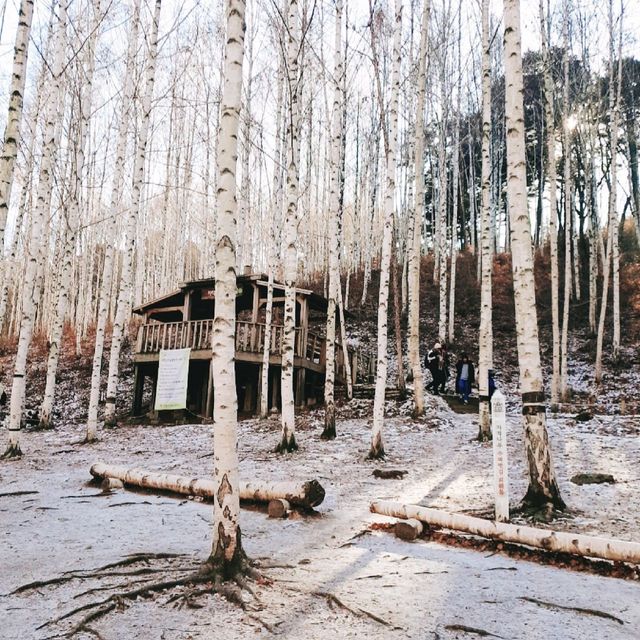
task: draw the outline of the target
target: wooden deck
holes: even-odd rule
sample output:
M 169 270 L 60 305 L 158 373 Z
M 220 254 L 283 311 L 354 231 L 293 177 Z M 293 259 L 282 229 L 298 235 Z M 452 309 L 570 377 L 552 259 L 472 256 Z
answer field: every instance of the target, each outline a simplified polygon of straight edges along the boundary
M 134 358 L 135 363 L 158 362 L 160 350 L 170 349 L 191 348 L 191 360 L 210 360 L 213 319 L 180 322 L 153 322 L 139 327 Z M 294 366 L 308 369 L 323 374 L 326 367 L 326 340 L 317 334 L 301 328 L 296 328 L 294 359 Z M 265 324 L 237 320 L 236 325 L 236 361 L 241 362 L 262 364 L 265 334 Z M 348 348 L 348 352 L 353 382 L 369 382 L 375 376 L 375 358 L 368 354 Z M 281 365 L 284 330 L 283 325 L 272 325 L 270 347 L 270 365 Z M 346 383 L 346 372 L 343 346 L 336 342 L 336 376 L 339 382 Z

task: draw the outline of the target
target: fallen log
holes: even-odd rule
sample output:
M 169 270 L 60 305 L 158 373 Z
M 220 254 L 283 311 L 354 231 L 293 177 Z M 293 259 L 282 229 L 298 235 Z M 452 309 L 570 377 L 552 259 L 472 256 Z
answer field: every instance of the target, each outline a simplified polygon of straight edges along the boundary
M 93 477 L 98 479 L 111 478 L 116 478 L 127 484 L 145 488 L 176 492 L 182 494 L 213 498 L 215 494 L 214 480 L 161 473 L 115 465 L 109 465 L 99 462 L 92 465 L 90 472 Z M 322 503 L 325 495 L 324 489 L 315 479 L 301 484 L 289 482 L 256 483 L 240 483 L 240 499 L 249 501 L 266 502 L 276 499 L 283 499 L 295 506 L 307 508 L 314 507 Z
M 598 537 L 569 532 L 563 532 L 491 521 L 461 514 L 455 514 L 435 509 L 389 501 L 373 501 L 370 506 L 371 512 L 395 518 L 418 520 L 428 525 L 467 533 L 487 538 L 506 542 L 517 543 L 550 551 L 563 552 L 575 555 L 602 559 L 640 564 L 640 543 Z

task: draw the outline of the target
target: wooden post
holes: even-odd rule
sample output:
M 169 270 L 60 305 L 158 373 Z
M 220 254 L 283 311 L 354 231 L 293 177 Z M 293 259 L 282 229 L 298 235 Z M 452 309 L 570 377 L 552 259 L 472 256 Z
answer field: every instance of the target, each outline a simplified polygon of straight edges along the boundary
M 351 367 L 352 383 L 355 384 L 357 383 L 358 367 L 358 350 L 356 349 L 351 352 L 352 359 L 351 363 Z
M 140 415 L 142 410 L 142 398 L 144 383 L 144 373 L 141 369 L 141 364 L 134 364 L 134 394 L 132 412 L 134 416 Z
M 493 443 L 494 479 L 495 503 L 495 520 L 501 522 L 509 522 L 508 472 L 508 465 L 506 435 L 506 422 L 505 397 L 498 389 L 491 399 L 492 413 Z
M 295 403 L 296 407 L 304 407 L 305 403 L 305 393 L 306 371 L 304 367 L 300 367 L 297 371 L 296 380 L 295 399 Z
M 259 288 L 256 282 L 252 282 L 253 294 L 252 320 L 253 324 L 257 323 L 258 319 L 259 301 Z
M 213 385 L 212 364 L 210 360 L 208 374 L 207 391 L 206 402 L 206 406 L 205 417 L 209 418 L 213 418 L 213 410 L 214 392 Z
M 183 321 L 187 321 L 191 320 L 191 313 L 192 291 L 190 290 L 186 290 L 184 295 L 183 314 Z
M 262 377 L 264 374 L 263 365 L 258 365 L 258 371 L 257 382 L 258 380 L 256 395 L 256 411 L 259 412 L 261 405 L 262 383 Z

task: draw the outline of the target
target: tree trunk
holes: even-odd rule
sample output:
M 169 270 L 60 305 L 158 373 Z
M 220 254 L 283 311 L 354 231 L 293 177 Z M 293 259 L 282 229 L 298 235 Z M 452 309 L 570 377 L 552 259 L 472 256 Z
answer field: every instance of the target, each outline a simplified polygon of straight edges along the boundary
M 22 118 L 24 89 L 26 80 L 29 42 L 34 4 L 33 0 L 21 0 L 18 17 L 18 25 L 16 34 L 11 82 L 9 90 L 8 112 L 3 141 L 2 152 L 0 156 L 0 266 L 4 263 L 1 249 L 4 245 L 6 223 L 10 204 L 15 165 L 18 153 L 18 147 L 20 140 L 20 127 Z
M 127 484 L 144 488 L 155 489 L 175 492 L 180 494 L 212 498 L 216 498 L 219 485 L 209 479 L 154 472 L 146 470 L 116 465 L 109 465 L 99 462 L 91 466 L 90 473 L 95 478 L 111 478 L 118 479 Z M 306 508 L 312 508 L 322 503 L 325 495 L 323 487 L 314 479 L 303 483 L 291 482 L 239 482 L 238 491 L 240 500 L 259 502 L 267 502 L 277 499 L 283 499 L 295 506 Z
M 400 82 L 402 11 L 402 0 L 395 0 L 395 23 L 393 39 L 392 80 L 388 131 L 383 127 L 385 142 L 386 170 L 386 181 L 384 211 L 384 220 L 378 304 L 377 339 L 377 365 L 373 420 L 372 437 L 369 458 L 375 459 L 382 458 L 385 454 L 382 435 L 387 373 L 387 333 L 390 259 L 393 234 L 397 137 L 398 99 Z M 380 111 L 384 114 L 384 108 L 379 65 L 375 44 L 374 28 L 371 24 L 372 47 L 374 51 L 374 68 Z
M 50 91 L 45 103 L 44 126 L 40 166 L 40 172 L 35 209 L 32 214 L 30 250 L 24 276 L 20 330 L 14 370 L 8 422 L 9 444 L 2 457 L 9 458 L 22 455 L 18 435 L 20 431 L 26 391 L 26 372 L 27 358 L 36 319 L 37 310 L 41 296 L 41 288 L 38 276 L 42 251 L 44 230 L 49 214 L 55 157 L 58 145 L 57 135 L 57 123 L 60 122 L 63 103 L 62 74 L 66 40 L 65 33 L 67 22 L 66 6 L 63 2 L 59 7 L 57 19 L 53 13 L 52 18 L 55 23 L 53 52 L 54 58 L 51 68 Z
M 563 174 L 564 190 L 564 279 L 560 372 L 560 395 L 563 402 L 567 403 L 569 394 L 568 385 L 568 345 L 569 315 L 572 286 L 572 247 L 573 223 L 573 196 L 571 184 L 572 177 L 571 170 L 571 133 L 569 123 L 569 61 L 568 57 L 569 37 L 569 12 L 568 0 L 564 0 L 564 41 L 563 64 L 564 79 L 563 86 L 563 129 L 564 175 Z
M 547 433 L 540 349 L 538 331 L 530 222 L 527 205 L 526 174 L 526 163 L 524 139 L 523 84 L 520 32 L 520 9 L 519 0 L 504 0 L 504 11 L 505 109 L 507 138 L 507 192 L 509 205 L 517 339 L 520 374 L 519 379 L 522 398 L 526 448 L 529 470 L 529 487 L 523 502 L 531 505 L 550 504 L 559 509 L 565 508 L 555 477 Z
M 111 189 L 109 210 L 114 217 L 107 230 L 105 254 L 102 269 L 102 278 L 99 296 L 96 330 L 87 421 L 86 442 L 93 442 L 97 436 L 98 414 L 102 363 L 105 335 L 114 270 L 114 241 L 115 233 L 109 228 L 115 224 L 115 214 L 122 210 L 122 203 L 124 184 L 125 157 L 127 146 L 127 134 L 133 97 L 135 53 L 137 49 L 141 0 L 136 0 L 133 7 L 131 29 L 128 40 L 123 87 L 121 110 L 116 147 L 114 174 Z
M 71 160 L 71 203 L 67 210 L 66 224 L 67 228 L 62 263 L 55 317 L 49 340 L 49 354 L 47 363 L 46 382 L 44 394 L 39 413 L 39 428 L 51 428 L 51 422 L 56 385 L 56 379 L 64 324 L 67 312 L 71 285 L 73 260 L 80 221 L 80 203 L 82 187 L 82 179 L 85 169 L 85 152 L 92 107 L 93 78 L 95 66 L 95 46 L 102 16 L 101 0 L 93 0 L 93 14 L 89 27 L 89 34 L 85 46 L 84 80 L 77 97 L 77 111 L 79 115 L 75 144 L 73 150 L 74 154 Z
M 285 292 L 281 379 L 282 412 L 281 417 L 282 426 L 281 439 L 275 451 L 282 452 L 290 452 L 298 449 L 295 437 L 295 421 L 293 385 L 295 338 L 295 309 L 296 305 L 295 284 L 297 276 L 297 207 L 299 187 L 300 123 L 299 98 L 301 89 L 298 62 L 300 35 L 298 0 L 290 0 L 289 5 L 286 54 L 287 58 L 287 89 L 289 96 L 289 112 L 287 122 L 287 206 L 283 248 Z
M 493 365 L 492 293 L 492 268 L 493 260 L 491 242 L 491 162 L 490 155 L 491 133 L 491 54 L 489 14 L 489 0 L 483 0 L 482 5 L 482 144 L 481 194 L 482 198 L 481 223 L 481 236 L 479 258 L 481 266 L 481 289 L 478 372 L 479 392 L 479 427 L 478 440 L 485 441 L 492 439 L 489 390 L 489 373 Z
M 414 202 L 410 204 L 409 235 L 410 239 L 408 273 L 408 301 L 409 307 L 408 326 L 408 352 L 414 388 L 414 400 L 413 417 L 419 417 L 425 413 L 424 397 L 424 380 L 420 350 L 420 281 L 422 220 L 424 216 L 424 118 L 426 87 L 426 60 L 429 44 L 430 0 L 423 0 L 417 84 L 417 100 L 415 122 L 414 158 L 415 176 L 415 195 Z
M 214 385 L 214 525 L 212 551 L 208 561 L 214 572 L 230 577 L 242 570 L 244 561 L 239 522 L 239 466 L 237 448 L 237 398 L 235 372 L 236 266 L 237 188 L 236 174 L 238 135 L 241 108 L 242 74 L 244 51 L 244 22 L 245 4 L 243 0 L 229 0 L 226 6 L 226 40 L 224 56 L 224 81 L 221 103 L 217 151 L 217 218 L 216 241 L 215 312 L 213 324 L 211 373 Z
M 559 287 L 557 233 L 557 183 L 555 149 L 555 122 L 553 106 L 554 102 L 553 84 L 547 39 L 550 17 L 545 18 L 544 7 L 544 0 L 540 0 L 540 14 L 544 77 L 544 105 L 547 136 L 547 171 L 549 178 L 549 232 L 551 275 L 551 303 L 553 352 L 552 361 L 551 404 L 552 411 L 557 411 L 560 395 L 560 342 L 559 319 Z
M 340 213 L 341 154 L 343 127 L 342 128 L 343 106 L 342 86 L 343 62 L 341 49 L 342 39 L 342 1 L 337 0 L 335 7 L 335 40 L 333 81 L 334 85 L 334 93 L 332 109 L 330 164 L 331 175 L 330 182 L 328 239 L 329 247 L 329 293 L 327 309 L 326 342 L 326 365 L 324 394 L 325 412 L 324 427 L 321 437 L 325 439 L 336 438 L 334 385 L 335 379 L 336 309 L 340 286 L 339 257 L 338 219 Z M 346 345 L 342 346 L 346 357 Z
M 133 255 L 136 242 L 136 230 L 141 208 L 145 169 L 145 162 L 152 105 L 158 42 L 158 31 L 160 16 L 161 0 L 156 0 L 149 43 L 149 50 L 142 102 L 142 120 L 138 136 L 133 172 L 134 180 L 132 198 L 127 218 L 125 235 L 126 239 L 121 272 L 120 284 L 116 308 L 116 313 L 111 342 L 104 420 L 105 426 L 116 426 L 116 402 L 120 354 L 124 337 L 127 329 L 131 305 L 133 270 Z

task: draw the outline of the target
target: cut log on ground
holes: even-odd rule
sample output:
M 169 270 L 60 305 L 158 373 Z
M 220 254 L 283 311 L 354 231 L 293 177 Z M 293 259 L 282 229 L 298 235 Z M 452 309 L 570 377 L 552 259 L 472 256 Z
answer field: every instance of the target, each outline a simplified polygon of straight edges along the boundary
M 454 514 L 430 508 L 389 501 L 374 501 L 370 506 L 371 512 L 400 519 L 416 519 L 430 526 L 458 531 L 500 541 L 522 544 L 551 551 L 561 552 L 588 557 L 640 564 L 640 543 L 603 538 L 575 533 L 555 531 L 486 520 L 462 514 Z
M 287 500 L 280 499 L 276 499 L 270 501 L 268 505 L 268 516 L 271 518 L 285 518 L 290 510 L 290 506 Z
M 213 498 L 215 490 L 213 480 L 161 473 L 114 465 L 109 465 L 99 462 L 91 466 L 90 473 L 95 478 L 116 478 L 127 484 L 149 489 L 155 489 L 174 492 L 182 494 Z M 301 484 L 290 482 L 240 483 L 240 499 L 249 501 L 266 502 L 277 499 L 282 499 L 288 501 L 290 505 L 307 508 L 312 508 L 322 503 L 325 495 L 325 490 L 315 479 Z
M 398 521 L 395 525 L 394 530 L 396 537 L 408 541 L 413 541 L 419 536 L 420 536 L 423 530 L 423 524 L 418 520 L 412 519 Z

